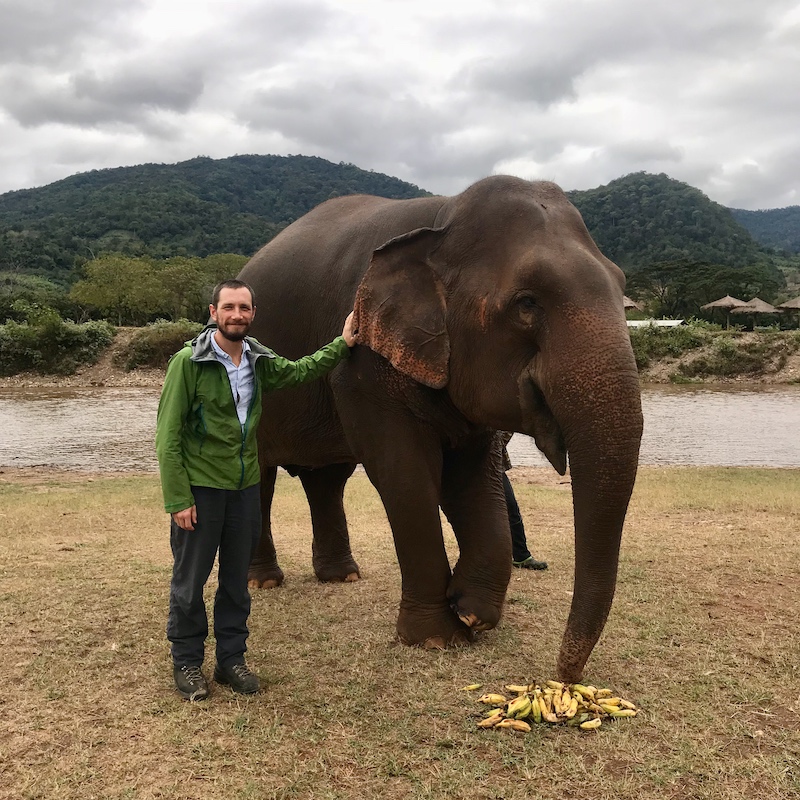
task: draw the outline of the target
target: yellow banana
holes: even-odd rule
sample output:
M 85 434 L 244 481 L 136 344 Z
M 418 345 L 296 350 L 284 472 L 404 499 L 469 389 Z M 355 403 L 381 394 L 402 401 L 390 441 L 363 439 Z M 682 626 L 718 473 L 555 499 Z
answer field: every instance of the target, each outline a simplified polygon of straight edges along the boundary
M 553 681 L 549 680 L 545 682 L 548 687 L 555 690 L 563 690 L 564 684 L 558 681 Z
M 531 700 L 527 695 L 523 694 L 509 703 L 506 712 L 508 717 L 519 719 L 527 717 L 531 710 Z
M 503 695 L 498 694 L 494 693 L 487 693 L 478 698 L 478 702 L 480 702 L 489 705 L 502 705 L 507 702 L 507 698 Z
M 497 726 L 503 719 L 502 714 L 498 714 L 491 716 L 487 717 L 481 720 L 476 725 L 481 728 L 492 728 Z
M 561 702 L 562 708 L 565 713 L 568 709 L 572 700 L 572 696 L 568 688 L 565 687 L 562 693 Z
M 537 697 L 533 697 L 531 701 L 531 708 L 530 715 L 536 724 L 542 722 L 542 712 L 541 707 L 539 701 Z
M 594 691 L 591 691 L 592 687 L 585 686 L 580 684 L 574 684 L 572 687 L 573 691 L 578 693 L 585 699 L 590 701 L 594 701 L 595 697 Z
M 624 709 L 636 710 L 637 707 L 632 702 L 625 700 L 621 700 L 620 702 L 620 706 Z
M 476 690 L 482 687 L 482 684 L 478 683 L 473 683 L 475 684 L 471 684 L 461 687 L 461 691 L 471 691 Z
M 613 713 L 621 710 L 619 706 L 606 704 L 602 699 L 599 704 L 603 711 L 607 714 L 612 715 Z
M 613 697 L 603 698 L 602 701 L 603 704 L 611 706 L 619 706 L 621 703 L 621 698 L 616 696 Z
M 572 719 L 577 714 L 579 703 L 577 698 L 573 698 L 570 703 L 564 714 L 567 719 Z
M 561 692 L 557 691 L 552 695 L 552 709 L 555 714 L 559 714 L 563 713 L 562 697 Z
M 522 685 L 508 684 L 503 687 L 508 691 L 517 694 L 522 694 L 528 692 L 528 685 Z
M 599 717 L 594 719 L 588 720 L 582 723 L 580 723 L 579 728 L 583 730 L 593 730 L 598 728 L 602 725 L 602 721 Z
M 631 717 L 636 716 L 637 711 L 632 709 L 623 709 L 612 707 L 612 711 L 609 711 L 609 715 L 614 718 L 618 718 Z
M 549 713 L 543 714 L 543 718 L 548 722 L 552 724 L 556 724 L 560 721 L 558 716 L 556 714 L 548 712 Z
M 584 713 L 575 716 L 575 717 L 567 721 L 567 725 L 573 727 L 577 727 L 581 724 L 591 719 L 591 717 L 588 713 Z
M 543 696 L 538 697 L 538 702 L 540 709 L 541 714 L 544 719 L 548 719 L 547 718 L 551 713 L 546 698 Z
M 609 689 L 606 688 L 602 689 L 597 689 L 594 694 L 596 700 L 603 698 L 611 697 L 614 693 Z
M 527 723 L 521 720 L 508 718 L 500 721 L 495 727 L 500 728 L 508 728 L 522 732 L 528 732 L 531 730 L 531 726 Z

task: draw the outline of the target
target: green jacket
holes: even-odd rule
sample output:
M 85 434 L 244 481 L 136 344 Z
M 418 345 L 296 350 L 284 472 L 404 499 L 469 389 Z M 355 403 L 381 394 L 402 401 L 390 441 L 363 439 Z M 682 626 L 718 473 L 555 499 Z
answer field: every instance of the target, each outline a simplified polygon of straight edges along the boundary
M 244 426 L 240 425 L 226 369 L 217 359 L 210 343 L 217 326 L 209 325 L 193 340 L 171 358 L 166 374 L 158 409 L 156 432 L 156 451 L 159 463 L 165 510 L 170 513 L 183 510 L 195 504 L 191 489 L 191 485 L 234 490 L 246 488 L 260 482 L 260 472 L 257 453 L 256 433 L 262 410 L 262 392 L 298 385 L 319 378 L 349 355 L 349 348 L 341 335 L 315 353 L 293 361 L 280 357 L 251 337 L 247 338 L 254 377 L 253 395 Z

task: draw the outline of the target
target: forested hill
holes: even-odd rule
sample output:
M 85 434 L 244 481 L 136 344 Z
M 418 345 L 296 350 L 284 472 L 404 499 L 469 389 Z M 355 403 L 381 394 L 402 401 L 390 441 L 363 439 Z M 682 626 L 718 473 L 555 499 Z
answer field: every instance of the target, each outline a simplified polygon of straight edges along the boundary
M 685 260 L 714 263 L 733 267 L 744 266 L 759 259 L 759 246 L 746 229 L 735 220 L 728 209 L 712 201 L 699 190 L 662 174 L 657 175 L 640 172 L 630 174 L 591 190 L 570 192 L 570 198 L 580 211 L 591 234 L 604 254 L 628 272 L 649 264 L 666 261 Z
M 430 194 L 396 178 L 363 170 L 351 164 L 336 164 L 317 157 L 296 156 L 247 155 L 215 160 L 203 156 L 176 164 L 149 164 L 81 173 L 41 188 L 0 194 L 0 271 L 14 269 L 63 279 L 74 265 L 105 251 L 160 257 L 178 255 L 204 256 L 215 253 L 252 254 L 283 228 L 323 201 L 341 195 L 364 193 L 393 198 L 413 198 Z
M 151 164 L 81 173 L 44 187 L 0 194 L 0 272 L 29 273 L 69 284 L 79 275 L 78 267 L 103 252 L 160 258 L 179 255 L 204 256 L 219 253 L 250 255 L 287 225 L 321 202 L 336 196 L 363 192 L 397 199 L 425 196 L 429 193 L 393 177 L 363 170 L 351 164 L 335 164 L 317 157 L 249 155 L 215 160 L 204 156 L 173 165 Z M 729 210 L 709 200 L 701 191 L 665 176 L 637 172 L 592 190 L 569 193 L 603 252 L 629 272 L 658 261 L 686 260 L 738 267 L 767 258 L 744 227 L 735 221 Z
M 800 206 L 795 205 L 790 207 L 755 211 L 739 209 L 731 209 L 731 213 L 738 222 L 748 229 L 751 234 L 758 242 L 764 246 L 789 253 L 800 253 Z

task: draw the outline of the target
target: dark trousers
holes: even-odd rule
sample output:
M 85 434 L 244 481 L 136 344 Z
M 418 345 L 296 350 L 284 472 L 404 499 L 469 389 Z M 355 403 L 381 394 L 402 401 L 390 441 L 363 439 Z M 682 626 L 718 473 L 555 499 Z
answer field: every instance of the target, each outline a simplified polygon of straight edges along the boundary
M 260 536 L 261 518 L 259 485 L 255 485 L 243 490 L 226 490 L 203 487 L 191 487 L 198 513 L 194 531 L 186 531 L 171 522 L 171 544 L 174 560 L 167 627 L 173 660 L 176 665 L 201 666 L 204 659 L 204 643 L 208 633 L 208 623 L 203 595 L 203 589 L 213 567 L 217 551 L 219 555 L 218 585 L 214 605 L 214 628 L 217 662 L 223 666 L 243 662 L 248 634 L 247 622 L 251 604 L 247 582 L 248 568 Z
M 510 526 L 511 530 L 512 544 L 512 557 L 513 561 L 520 562 L 532 556 L 528 549 L 523 522 L 518 504 L 511 484 L 507 475 L 504 471 L 502 476 Z

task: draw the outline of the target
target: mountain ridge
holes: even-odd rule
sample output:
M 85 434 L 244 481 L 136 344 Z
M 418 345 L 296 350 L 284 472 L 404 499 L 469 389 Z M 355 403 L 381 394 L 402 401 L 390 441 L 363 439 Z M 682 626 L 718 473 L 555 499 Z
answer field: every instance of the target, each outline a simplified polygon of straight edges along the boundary
M 0 271 L 16 270 L 70 283 L 82 264 L 104 251 L 161 258 L 178 255 L 203 256 L 220 252 L 250 255 L 287 225 L 323 201 L 344 194 L 365 193 L 400 199 L 432 195 L 423 189 L 388 175 L 312 156 L 238 155 L 218 160 L 203 156 L 174 164 L 151 164 L 86 171 L 38 188 L 17 190 L 0 195 Z M 746 227 L 759 212 L 745 212 L 739 215 L 714 202 L 697 189 L 664 174 L 632 173 L 593 189 L 566 192 L 581 212 L 600 249 L 628 272 L 655 261 L 686 259 L 739 267 L 768 256 Z M 780 250 L 773 234 L 766 247 Z M 800 216 L 796 246 L 800 252 Z

